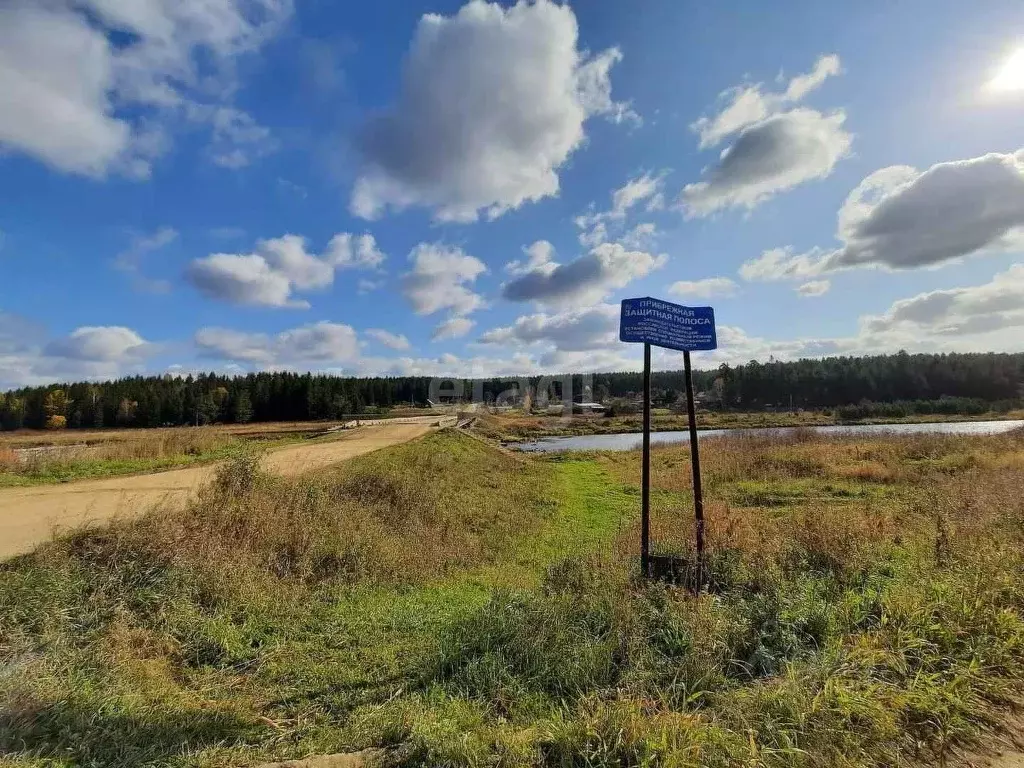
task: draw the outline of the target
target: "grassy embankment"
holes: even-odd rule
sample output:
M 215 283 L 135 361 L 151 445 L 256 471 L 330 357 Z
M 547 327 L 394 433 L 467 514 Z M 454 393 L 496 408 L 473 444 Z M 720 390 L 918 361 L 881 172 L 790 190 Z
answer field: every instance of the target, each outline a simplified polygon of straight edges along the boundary
M 823 440 L 799 434 L 786 441 L 731 438 L 708 442 L 705 459 L 714 591 L 695 596 L 685 589 L 637 584 L 633 568 L 638 459 L 634 453 L 519 459 L 450 430 L 295 481 L 264 476 L 244 459 L 227 469 L 192 509 L 78 533 L 0 567 L 0 749 L 12 765 L 248 765 L 267 759 L 383 746 L 388 762 L 407 765 L 767 765 L 889 765 L 930 756 L 991 722 L 1016 692 L 1024 670 L 1024 435 Z M 654 450 L 654 529 L 660 548 L 690 548 L 687 449 L 669 446 Z
M 488 438 L 505 442 L 515 442 L 545 437 L 626 433 L 639 432 L 642 428 L 641 414 L 620 415 L 611 417 L 574 415 L 571 420 L 555 416 L 531 415 L 519 413 L 501 414 L 481 414 L 474 428 Z M 785 412 L 721 412 L 699 411 L 697 420 L 700 429 L 726 429 L 822 426 L 845 424 L 891 424 L 1024 419 L 1024 411 L 993 412 L 968 416 L 962 415 L 918 415 L 895 418 L 869 418 L 846 422 L 838 420 L 833 411 L 809 411 Z M 665 409 L 652 409 L 652 431 L 682 431 L 688 429 L 689 422 L 686 414 L 673 413 Z
M 252 442 L 270 448 L 298 441 L 320 429 L 322 425 L 306 423 L 296 430 L 295 425 L 261 425 L 164 428 L 143 430 L 122 430 L 45 432 L 31 431 L 0 433 L 0 487 L 36 485 L 164 470 L 234 458 L 245 452 Z

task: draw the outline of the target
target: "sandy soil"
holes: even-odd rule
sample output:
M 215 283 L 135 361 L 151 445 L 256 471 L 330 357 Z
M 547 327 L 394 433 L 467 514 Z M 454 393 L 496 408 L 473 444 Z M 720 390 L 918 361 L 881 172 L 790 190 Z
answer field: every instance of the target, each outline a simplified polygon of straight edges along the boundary
M 155 473 L 23 488 L 0 489 L 0 559 L 28 551 L 60 530 L 90 522 L 108 520 L 116 516 L 140 511 L 158 503 L 179 503 L 186 500 L 214 476 L 216 464 Z M 360 428 L 330 441 L 317 441 L 283 448 L 269 453 L 263 461 L 268 470 L 287 476 L 296 475 L 375 450 L 419 437 L 433 428 L 427 419 L 418 422 Z
M 130 442 L 164 436 L 174 436 L 191 430 L 250 438 L 255 437 L 270 438 L 287 435 L 316 433 L 351 422 L 355 419 L 330 421 L 258 422 L 243 424 L 220 424 L 197 427 L 186 426 L 132 429 L 111 428 L 99 429 L 38 430 L 24 429 L 13 431 L 0 431 L 0 448 L 7 447 L 16 449 L 40 446 L 57 446 L 73 444 L 84 444 L 95 445 L 114 442 Z M 456 409 L 443 407 L 432 409 L 395 408 L 388 419 L 377 419 L 368 416 L 358 421 L 369 423 L 433 421 L 456 414 Z
M 987 735 L 973 749 L 965 751 L 957 750 L 942 764 L 948 768 L 1024 768 L 1024 712 L 1018 703 L 1014 711 L 1006 715 L 995 732 Z

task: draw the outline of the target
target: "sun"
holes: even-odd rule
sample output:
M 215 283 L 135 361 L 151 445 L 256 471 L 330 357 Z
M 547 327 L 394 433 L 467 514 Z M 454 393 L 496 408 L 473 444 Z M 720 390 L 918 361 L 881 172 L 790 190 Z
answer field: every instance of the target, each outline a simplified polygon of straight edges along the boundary
M 1024 48 L 1020 48 L 1010 55 L 1000 68 L 993 79 L 988 84 L 989 89 L 1002 92 L 1009 91 L 1024 90 Z

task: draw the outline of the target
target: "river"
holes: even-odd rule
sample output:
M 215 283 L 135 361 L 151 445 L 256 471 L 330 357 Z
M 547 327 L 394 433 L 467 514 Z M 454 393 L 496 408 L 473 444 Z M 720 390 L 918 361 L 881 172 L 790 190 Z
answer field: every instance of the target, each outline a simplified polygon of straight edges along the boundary
M 994 435 L 1024 426 L 1024 420 L 1000 420 L 996 421 L 977 421 L 859 425 L 841 425 L 775 428 L 739 429 L 714 429 L 700 430 L 699 439 L 729 435 L 786 435 L 796 429 L 829 435 L 866 435 L 882 433 L 897 434 L 935 434 Z M 632 433 L 591 435 L 541 438 L 511 446 L 521 451 L 540 452 L 603 450 L 633 450 L 641 448 L 642 434 Z M 651 444 L 680 443 L 689 441 L 689 431 L 665 431 L 651 433 Z

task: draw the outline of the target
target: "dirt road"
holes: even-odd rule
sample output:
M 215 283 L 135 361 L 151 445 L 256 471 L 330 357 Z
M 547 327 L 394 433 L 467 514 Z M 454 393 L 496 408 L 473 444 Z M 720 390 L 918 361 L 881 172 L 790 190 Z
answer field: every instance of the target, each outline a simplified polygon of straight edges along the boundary
M 214 476 L 217 464 L 154 473 L 22 488 L 0 489 L 0 559 L 28 551 L 58 530 L 76 526 L 88 521 L 100 521 L 145 509 L 158 502 L 179 502 L 187 500 L 195 491 Z M 385 447 L 413 439 L 429 432 L 433 428 L 427 421 L 361 428 L 329 441 L 316 441 L 288 447 L 269 453 L 264 460 L 264 468 L 286 476 L 296 475 Z

